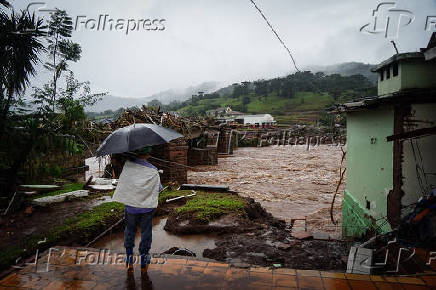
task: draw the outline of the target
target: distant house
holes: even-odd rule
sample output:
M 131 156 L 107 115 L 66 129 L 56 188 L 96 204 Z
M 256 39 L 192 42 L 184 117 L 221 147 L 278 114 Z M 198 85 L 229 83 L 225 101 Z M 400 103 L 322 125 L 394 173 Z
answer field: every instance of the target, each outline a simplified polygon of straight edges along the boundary
M 342 230 L 344 237 L 361 236 L 368 231 L 384 233 L 397 227 L 402 219 L 420 198 L 430 193 L 436 186 L 436 163 L 434 158 L 436 151 L 436 58 L 434 54 L 435 43 L 420 52 L 397 54 L 376 66 L 372 71 L 378 73 L 378 96 L 342 105 L 339 110 L 347 112 L 347 184 L 343 199 Z
M 226 108 L 219 108 L 215 109 L 206 111 L 206 115 L 210 117 L 220 117 L 224 116 L 226 112 Z
M 208 110 L 205 115 L 217 118 L 218 121 L 225 123 L 229 123 L 236 122 L 242 124 L 246 126 L 259 127 L 270 127 L 275 126 L 276 122 L 273 117 L 269 114 L 265 114 L 249 115 L 237 111 L 233 111 L 230 107 L 224 108 L 218 108 L 214 110 Z
M 242 115 L 235 117 L 235 121 L 242 124 L 247 126 L 262 127 L 269 127 L 273 126 L 277 123 L 276 122 L 273 117 L 269 114 L 259 114 L 255 115 Z

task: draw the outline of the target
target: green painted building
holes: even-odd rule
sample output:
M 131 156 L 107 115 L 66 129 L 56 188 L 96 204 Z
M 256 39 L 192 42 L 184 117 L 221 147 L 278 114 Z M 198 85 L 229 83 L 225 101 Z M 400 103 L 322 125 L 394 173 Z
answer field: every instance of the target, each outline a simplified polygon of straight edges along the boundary
M 360 236 L 368 232 L 386 232 L 397 226 L 401 220 L 409 211 L 413 204 L 436 187 L 436 55 L 426 53 L 436 47 L 431 41 L 428 47 L 420 52 L 412 53 L 398 54 L 376 66 L 372 71 L 379 74 L 378 87 L 378 96 L 342 105 L 338 109 L 347 113 L 347 184 L 343 200 L 343 218 L 342 227 L 343 237 L 353 237 Z

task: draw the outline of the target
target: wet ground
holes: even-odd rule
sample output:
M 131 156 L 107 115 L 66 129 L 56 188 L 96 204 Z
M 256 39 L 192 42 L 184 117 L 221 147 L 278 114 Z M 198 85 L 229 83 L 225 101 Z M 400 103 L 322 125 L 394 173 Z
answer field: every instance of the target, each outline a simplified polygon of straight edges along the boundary
M 38 269 L 33 265 L 28 265 L 17 273 L 13 273 L 0 280 L 0 289 L 271 289 L 415 289 L 436 289 L 436 277 L 433 272 L 415 276 L 389 276 L 367 275 L 335 273 L 315 270 L 271 269 L 259 267 L 239 268 L 231 267 L 227 264 L 188 258 L 175 259 L 171 257 L 164 257 L 153 260 L 147 272 L 141 271 L 137 264 L 132 272 L 126 271 L 123 265 L 124 256 L 120 256 L 120 264 L 111 257 L 105 256 L 93 249 L 57 248 L 51 253 L 49 266 L 44 265 L 44 261 L 48 260 L 47 256 L 42 256 L 38 264 Z
M 195 223 L 189 226 L 186 222 L 190 221 L 174 212 L 170 213 L 169 218 L 157 217 L 154 220 L 151 254 L 161 254 L 174 247 L 187 249 L 195 253 L 197 257 L 204 257 L 240 266 L 245 265 L 270 266 L 277 264 L 290 268 L 344 271 L 346 267 L 346 260 L 350 247 L 350 243 L 342 241 L 320 240 L 311 240 L 303 241 L 293 238 L 285 223 L 267 213 L 260 205 L 251 198 L 247 198 L 246 216 L 228 214 L 205 224 L 199 224 Z M 123 246 L 123 228 L 121 226 L 90 246 L 100 249 L 109 249 L 111 253 L 123 253 L 125 250 Z M 138 245 L 140 238 L 139 229 L 134 243 Z M 179 256 L 185 254 L 178 252 Z
M 163 229 L 168 218 L 160 217 L 156 217 L 153 221 L 153 238 L 152 247 L 150 252 L 159 254 L 164 252 L 173 247 L 185 248 L 195 253 L 197 257 L 203 257 L 203 253 L 204 249 L 211 249 L 215 248 L 215 242 L 216 236 L 211 234 L 205 235 L 206 234 L 182 235 L 174 235 L 168 232 Z M 123 229 L 117 229 L 111 234 L 107 235 L 90 246 L 101 249 L 108 249 L 112 252 L 123 253 L 125 250 L 123 243 L 124 237 Z M 139 245 L 140 239 L 140 228 L 138 230 L 135 241 L 135 246 Z
M 50 229 L 62 224 L 66 219 L 74 217 L 104 202 L 104 197 L 99 197 L 94 199 L 81 199 L 68 202 L 56 203 L 44 208 L 33 208 L 31 213 L 27 213 L 23 210 L 5 217 L 0 217 L 0 249 L 3 249 L 14 244 L 15 243 L 33 235 L 43 233 Z
M 198 166 L 196 170 L 188 172 L 188 182 L 202 184 L 228 184 L 231 190 L 237 191 L 241 196 L 250 197 L 261 203 L 264 208 L 275 217 L 290 222 L 292 218 L 307 217 L 308 231 L 319 231 L 328 232 L 333 237 L 339 238 L 341 231 L 341 194 L 336 197 L 334 212 L 335 218 L 339 223 L 335 227 L 330 220 L 330 206 L 339 176 L 339 169 L 342 153 L 339 147 L 324 145 L 306 150 L 306 146 L 275 146 L 258 148 L 256 147 L 240 148 L 234 151 L 234 155 L 230 157 L 220 158 L 217 166 Z M 342 184 L 339 193 L 343 192 L 346 185 Z

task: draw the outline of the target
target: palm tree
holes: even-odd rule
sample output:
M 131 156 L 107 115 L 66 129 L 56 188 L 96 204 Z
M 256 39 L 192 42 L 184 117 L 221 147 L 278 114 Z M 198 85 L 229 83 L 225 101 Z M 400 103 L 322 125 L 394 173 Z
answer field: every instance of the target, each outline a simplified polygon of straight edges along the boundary
M 35 66 L 39 61 L 39 53 L 44 50 L 44 46 L 41 41 L 41 37 L 45 35 L 43 20 L 35 18 L 35 14 L 30 15 L 28 11 L 23 11 L 18 16 L 13 10 L 10 15 L 2 11 L 0 14 L 0 140 L 3 135 L 5 129 L 5 125 L 10 109 L 14 102 L 18 100 L 20 96 L 25 90 L 29 82 L 29 78 L 35 74 Z M 2 5 L 6 2 L 4 0 L 0 0 Z
M 0 5 L 7 7 L 10 7 L 10 3 L 8 1 L 4 0 L 0 0 Z

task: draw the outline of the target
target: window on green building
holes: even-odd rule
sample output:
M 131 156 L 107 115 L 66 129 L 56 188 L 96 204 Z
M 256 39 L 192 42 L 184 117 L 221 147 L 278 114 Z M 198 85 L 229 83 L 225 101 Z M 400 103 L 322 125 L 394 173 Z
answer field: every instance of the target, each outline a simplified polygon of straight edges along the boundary
M 386 79 L 390 79 L 390 66 L 387 66 L 386 71 Z
M 398 63 L 394 63 L 393 66 L 393 77 L 394 77 L 398 76 L 398 72 L 399 66 L 398 68 Z
M 384 79 L 384 71 L 382 68 L 379 72 L 380 76 L 380 81 L 383 81 Z

